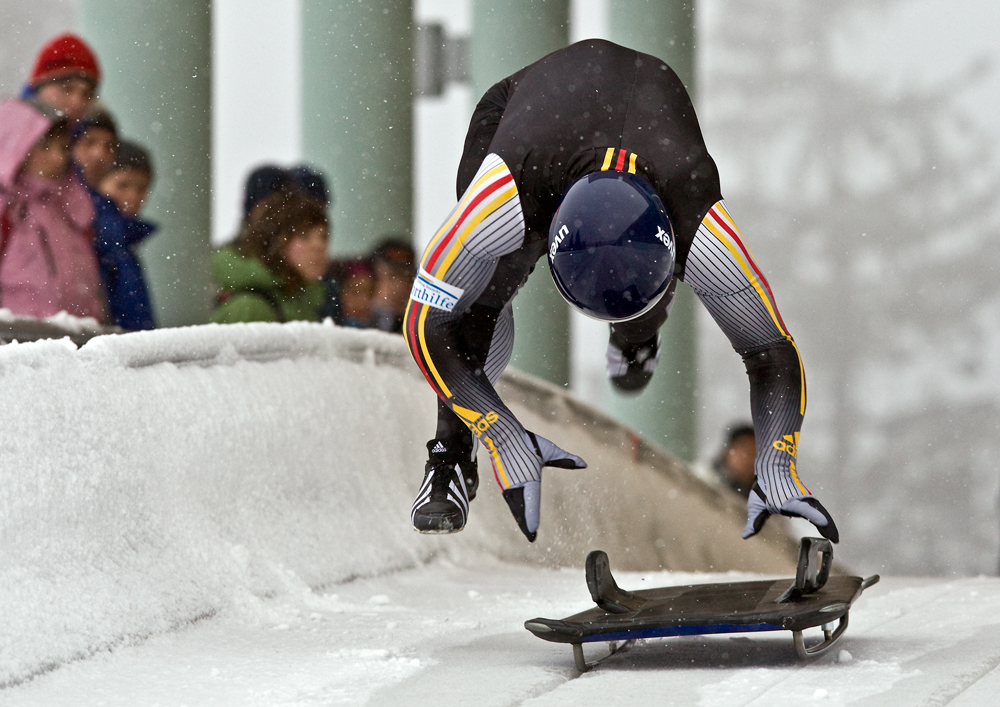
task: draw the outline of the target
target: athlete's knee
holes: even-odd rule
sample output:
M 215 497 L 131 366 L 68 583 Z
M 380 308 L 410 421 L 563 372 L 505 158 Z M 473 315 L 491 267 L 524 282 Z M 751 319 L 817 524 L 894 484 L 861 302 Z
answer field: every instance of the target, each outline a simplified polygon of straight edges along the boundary
M 798 372 L 800 368 L 799 356 L 794 344 L 786 340 L 782 340 L 771 344 L 764 348 L 757 349 L 744 355 L 743 360 L 748 375 L 752 381 L 764 378 L 777 372 Z

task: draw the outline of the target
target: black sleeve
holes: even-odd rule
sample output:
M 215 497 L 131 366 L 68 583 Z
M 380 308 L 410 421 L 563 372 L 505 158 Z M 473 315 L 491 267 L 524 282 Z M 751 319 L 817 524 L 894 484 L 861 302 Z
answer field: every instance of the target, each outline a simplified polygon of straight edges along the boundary
M 477 105 L 470 122 L 458 171 L 456 196 L 461 199 L 487 155 L 492 141 L 502 118 L 510 97 L 516 89 L 518 81 L 526 69 L 522 70 L 503 79 L 487 90 Z

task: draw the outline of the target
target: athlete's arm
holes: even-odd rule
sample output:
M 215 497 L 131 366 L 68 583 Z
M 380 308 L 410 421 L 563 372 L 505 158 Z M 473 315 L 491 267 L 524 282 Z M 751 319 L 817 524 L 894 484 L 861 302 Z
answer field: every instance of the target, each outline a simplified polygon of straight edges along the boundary
M 705 216 L 690 249 L 685 269 L 685 278 L 743 359 L 750 380 L 752 417 L 754 424 L 757 453 L 755 463 L 757 482 L 749 500 L 750 515 L 744 537 L 756 534 L 769 514 L 800 515 L 812 521 L 824 536 L 837 540 L 837 529 L 829 515 L 801 482 L 796 467 L 798 440 L 806 404 L 806 382 L 798 350 L 779 313 L 769 286 L 720 200 Z

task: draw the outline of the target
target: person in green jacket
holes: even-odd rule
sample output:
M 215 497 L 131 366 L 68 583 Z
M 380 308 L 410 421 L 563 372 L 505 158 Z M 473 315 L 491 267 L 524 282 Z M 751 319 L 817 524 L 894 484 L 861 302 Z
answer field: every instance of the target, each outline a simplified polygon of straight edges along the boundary
M 221 288 L 217 306 L 210 319 L 217 323 L 309 321 L 320 321 L 320 311 L 325 302 L 326 291 L 321 279 L 328 265 L 329 226 L 325 210 L 321 204 L 295 190 L 281 190 L 264 198 L 254 208 L 236 242 L 217 251 L 212 258 L 213 277 Z

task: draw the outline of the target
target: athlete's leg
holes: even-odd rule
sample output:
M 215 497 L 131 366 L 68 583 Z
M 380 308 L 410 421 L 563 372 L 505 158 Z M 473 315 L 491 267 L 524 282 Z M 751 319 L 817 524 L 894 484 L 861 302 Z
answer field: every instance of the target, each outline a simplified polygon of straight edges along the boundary
M 658 331 L 667 319 L 673 305 L 676 286 L 676 279 L 672 279 L 665 294 L 650 311 L 635 319 L 623 322 L 611 323 L 610 328 L 610 340 L 623 348 L 644 343 L 655 337 Z
M 658 363 L 660 347 L 658 330 L 666 320 L 673 305 L 676 283 L 676 278 L 670 284 L 667 291 L 651 311 L 633 320 L 611 324 L 609 342 L 606 353 L 607 373 L 613 385 L 624 392 L 639 392 L 648 384 Z
M 496 383 L 509 361 L 513 348 L 513 317 L 510 303 L 501 310 L 481 305 L 473 305 L 459 323 L 459 338 L 463 349 L 462 354 L 469 358 L 482 362 L 480 369 L 482 375 L 486 376 L 491 385 Z M 441 438 L 463 437 L 469 440 L 468 445 L 471 449 L 473 437 L 465 423 L 439 398 L 438 403 L 438 420 L 436 437 Z
M 495 384 L 509 362 L 513 348 L 514 333 L 512 308 L 509 304 L 501 310 L 475 304 L 460 322 L 460 336 L 466 356 L 474 357 L 483 363 L 481 370 L 491 384 Z M 432 462 L 436 457 L 445 462 L 457 463 L 462 471 L 469 493 L 469 501 L 475 497 L 478 487 L 478 472 L 476 460 L 477 441 L 463 420 L 451 410 L 445 402 L 439 398 L 436 437 L 427 444 Z M 488 342 L 488 347 L 483 346 L 483 342 Z

